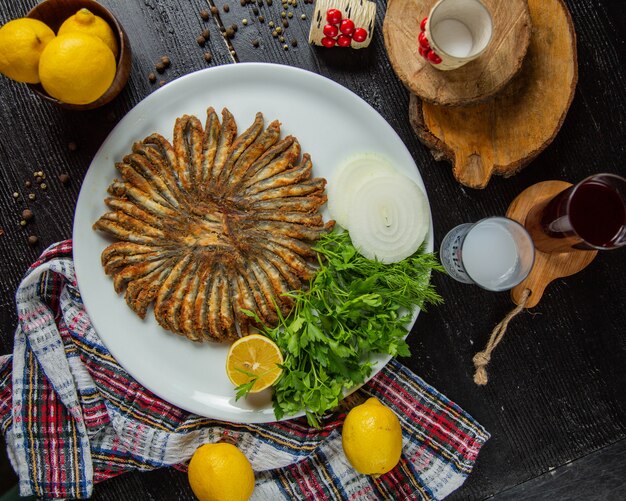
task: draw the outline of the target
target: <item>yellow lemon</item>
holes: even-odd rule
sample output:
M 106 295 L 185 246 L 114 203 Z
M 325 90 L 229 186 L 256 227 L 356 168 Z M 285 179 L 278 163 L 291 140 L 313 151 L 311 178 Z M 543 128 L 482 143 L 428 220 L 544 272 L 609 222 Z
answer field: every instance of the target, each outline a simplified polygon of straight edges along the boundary
M 256 379 L 250 392 L 255 393 L 270 387 L 280 376 L 283 370 L 278 366 L 283 363 L 283 358 L 279 348 L 273 341 L 266 337 L 258 334 L 253 334 L 241 338 L 231 346 L 227 355 L 226 366 L 227 375 L 232 383 L 237 386 L 250 382 L 252 379 Z
M 110 49 L 98 38 L 80 33 L 72 33 L 59 36 L 50 42 L 41 55 L 39 66 L 39 73 L 42 85 L 48 94 L 63 102 L 71 104 L 87 104 L 97 100 L 110 86 L 113 81 L 116 70 L 115 59 Z
M 58 31 L 57 35 L 79 32 L 100 38 L 111 50 L 116 58 L 118 54 L 118 46 L 117 39 L 110 25 L 102 18 L 94 14 L 86 8 L 82 8 L 74 15 L 68 18 L 61 26 Z
M 0 28 L 0 72 L 15 81 L 29 83 L 39 83 L 38 67 L 41 53 L 47 45 L 55 36 L 53 31 L 46 25 L 37 19 L 21 18 L 9 22 Z
M 402 433 L 399 419 L 391 409 L 385 406 L 376 398 L 372 397 L 362 404 L 355 407 L 348 413 L 344 422 L 342 433 L 342 443 L 344 452 L 351 465 L 360 473 L 369 475 L 378 476 L 392 470 L 400 460 L 402 449 Z
M 255 477 L 251 466 L 245 455 L 236 447 L 228 443 L 204 444 L 196 450 L 191 459 L 188 469 L 188 479 L 193 492 L 200 501 L 247 501 L 254 490 Z

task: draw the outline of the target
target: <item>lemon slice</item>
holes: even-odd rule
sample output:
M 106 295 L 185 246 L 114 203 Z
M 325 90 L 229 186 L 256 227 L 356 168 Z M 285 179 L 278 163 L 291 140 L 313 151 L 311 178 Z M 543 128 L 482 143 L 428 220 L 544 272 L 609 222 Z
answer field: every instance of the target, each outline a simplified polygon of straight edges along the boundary
M 233 343 L 229 350 L 226 361 L 226 369 L 228 377 L 235 386 L 239 386 L 251 382 L 252 379 L 256 379 L 249 393 L 257 393 L 267 388 L 276 382 L 282 372 L 279 365 L 283 363 L 283 357 L 277 345 L 267 337 L 257 334 L 251 334 L 240 339 Z

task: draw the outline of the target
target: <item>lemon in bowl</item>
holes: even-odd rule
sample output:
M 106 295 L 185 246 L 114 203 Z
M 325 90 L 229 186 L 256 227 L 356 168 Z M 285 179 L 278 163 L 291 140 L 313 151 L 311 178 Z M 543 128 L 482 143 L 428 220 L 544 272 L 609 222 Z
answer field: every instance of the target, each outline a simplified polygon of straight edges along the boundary
M 38 67 L 41 54 L 50 41 L 55 38 L 54 32 L 44 23 L 35 19 L 19 18 L 8 22 L 0 28 L 0 72 L 15 81 L 34 84 L 39 83 Z
M 106 22 L 113 32 L 118 48 L 118 54 L 116 58 L 117 67 L 113 81 L 107 90 L 95 101 L 85 104 L 72 104 L 54 97 L 48 93 L 41 84 L 28 84 L 31 91 L 44 100 L 62 108 L 76 110 L 88 110 L 98 108 L 112 101 L 123 89 L 129 78 L 132 64 L 132 53 L 128 37 L 122 26 L 112 12 L 101 4 L 94 0 L 44 0 L 36 5 L 27 15 L 28 18 L 41 21 L 50 27 L 54 32 L 58 32 L 63 23 L 83 9 L 87 9 L 92 13 Z
M 80 105 L 92 103 L 101 97 L 111 85 L 114 79 L 116 71 L 115 57 L 107 45 L 100 39 L 96 37 L 78 32 L 58 36 L 49 43 L 41 54 L 39 65 L 39 74 L 42 86 L 49 95 L 65 103 Z
M 96 15 L 86 8 L 82 8 L 77 13 L 65 20 L 59 29 L 57 35 L 62 35 L 72 33 L 80 33 L 95 36 L 103 41 L 111 50 L 114 56 L 118 57 L 118 43 L 115 34 L 109 24 L 102 18 Z

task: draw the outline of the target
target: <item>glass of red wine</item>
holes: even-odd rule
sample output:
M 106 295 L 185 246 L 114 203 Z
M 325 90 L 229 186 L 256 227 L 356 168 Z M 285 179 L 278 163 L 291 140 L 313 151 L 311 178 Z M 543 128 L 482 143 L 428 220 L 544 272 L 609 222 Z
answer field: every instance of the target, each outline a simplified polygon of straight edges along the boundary
M 615 249 L 626 245 L 626 179 L 614 174 L 603 173 L 593 175 L 566 189 L 548 201 L 534 208 L 529 214 L 526 225 L 538 250 L 549 253 L 556 252 L 567 252 L 573 250 L 604 250 Z

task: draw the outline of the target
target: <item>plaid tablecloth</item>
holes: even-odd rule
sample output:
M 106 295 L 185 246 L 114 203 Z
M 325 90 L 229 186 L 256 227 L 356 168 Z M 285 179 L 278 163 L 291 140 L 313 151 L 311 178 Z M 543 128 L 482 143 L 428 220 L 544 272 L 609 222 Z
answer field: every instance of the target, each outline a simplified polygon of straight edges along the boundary
M 9 458 L 19 477 L 20 494 L 56 498 L 89 498 L 95 484 L 130 470 L 147 470 L 169 466 L 186 469 L 186 462 L 199 445 L 229 436 L 248 457 L 257 475 L 253 500 L 298 500 L 441 499 L 459 487 L 470 473 L 480 449 L 490 436 L 473 418 L 395 360 L 354 395 L 357 400 L 375 396 L 397 413 L 403 427 L 403 455 L 398 466 L 378 479 L 356 473 L 347 462 L 341 448 L 341 427 L 345 414 L 339 411 L 326 417 L 321 430 L 311 428 L 303 418 L 264 425 L 245 425 L 218 421 L 194 415 L 172 405 L 140 386 L 111 356 L 93 328 L 83 306 L 74 273 L 71 240 L 50 246 L 29 270 L 15 295 L 19 318 L 13 354 L 0 356 L 0 428 L 6 440 Z

